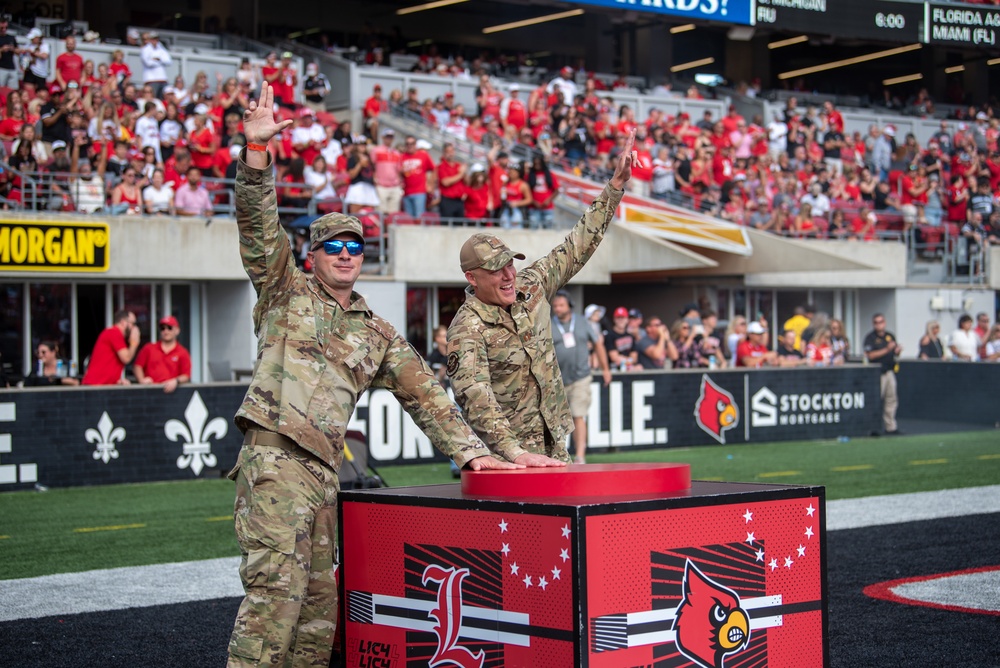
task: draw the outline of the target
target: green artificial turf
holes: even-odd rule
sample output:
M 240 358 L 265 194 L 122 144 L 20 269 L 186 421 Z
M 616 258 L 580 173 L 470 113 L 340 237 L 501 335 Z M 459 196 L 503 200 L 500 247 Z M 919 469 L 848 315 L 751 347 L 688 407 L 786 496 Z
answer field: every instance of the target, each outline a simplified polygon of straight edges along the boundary
M 59 489 L 43 492 L 0 493 L 0 580 L 56 573 L 233 556 L 238 554 L 231 519 L 234 485 L 228 480 L 196 480 L 192 481 Z M 768 483 L 826 485 L 828 499 L 833 499 L 1000 484 L 1000 430 L 949 434 L 856 439 L 846 442 L 822 441 L 630 451 L 588 455 L 588 462 L 683 462 L 691 464 L 693 478 Z M 452 482 L 447 462 L 429 464 L 378 468 L 384 479 L 393 487 Z

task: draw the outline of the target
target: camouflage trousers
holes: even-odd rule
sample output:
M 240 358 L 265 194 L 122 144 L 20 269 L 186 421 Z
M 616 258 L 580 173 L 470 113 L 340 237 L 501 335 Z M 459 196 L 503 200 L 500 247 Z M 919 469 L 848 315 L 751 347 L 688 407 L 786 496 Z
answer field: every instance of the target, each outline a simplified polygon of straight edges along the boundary
M 239 457 L 234 517 L 237 537 L 242 555 L 240 573 L 246 595 L 239 609 L 229 646 L 228 667 L 271 666 L 296 667 L 329 665 L 338 611 L 338 595 L 335 574 L 337 563 L 336 549 L 338 477 L 334 471 L 302 450 L 258 445 L 242 447 Z

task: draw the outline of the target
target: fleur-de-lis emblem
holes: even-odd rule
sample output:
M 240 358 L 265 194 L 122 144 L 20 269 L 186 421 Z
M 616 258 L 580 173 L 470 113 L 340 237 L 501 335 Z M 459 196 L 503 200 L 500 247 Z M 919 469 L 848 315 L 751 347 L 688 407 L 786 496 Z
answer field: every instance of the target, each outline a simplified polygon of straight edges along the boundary
M 206 423 L 208 416 L 208 411 L 198 391 L 195 391 L 184 413 L 187 424 L 176 419 L 168 420 L 164 426 L 164 432 L 168 439 L 176 442 L 180 438 L 184 439 L 182 454 L 177 458 L 177 465 L 179 469 L 189 468 L 197 477 L 205 466 L 214 467 L 217 463 L 217 458 L 211 451 L 210 438 L 223 439 L 228 431 L 228 423 L 221 417 L 216 417 Z
M 100 459 L 106 464 L 120 456 L 115 444 L 124 441 L 127 432 L 121 427 L 115 427 L 106 410 L 100 418 L 97 425 L 97 429 L 90 428 L 85 431 L 85 437 L 87 441 L 96 445 L 96 450 L 92 453 L 95 460 Z

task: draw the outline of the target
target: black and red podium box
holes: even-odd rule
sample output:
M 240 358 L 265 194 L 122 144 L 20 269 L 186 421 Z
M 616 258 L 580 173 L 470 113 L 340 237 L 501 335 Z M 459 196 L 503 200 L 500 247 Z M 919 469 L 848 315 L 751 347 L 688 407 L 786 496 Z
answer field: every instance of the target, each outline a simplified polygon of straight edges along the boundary
M 425 666 L 558 668 L 643 666 L 724 668 L 799 666 L 813 668 L 827 665 L 824 488 L 727 482 L 691 481 L 687 464 L 608 464 L 463 474 L 462 484 L 342 492 L 341 525 L 345 539 L 341 562 L 345 617 L 345 666 L 419 667 Z

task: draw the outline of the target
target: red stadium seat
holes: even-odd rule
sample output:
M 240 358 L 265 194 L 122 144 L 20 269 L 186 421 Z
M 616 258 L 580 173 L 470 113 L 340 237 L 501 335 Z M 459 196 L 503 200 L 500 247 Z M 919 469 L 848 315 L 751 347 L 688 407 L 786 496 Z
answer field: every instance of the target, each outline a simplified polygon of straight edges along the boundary
M 425 225 L 440 225 L 440 215 L 436 212 L 425 212 L 420 218 L 420 224 Z

